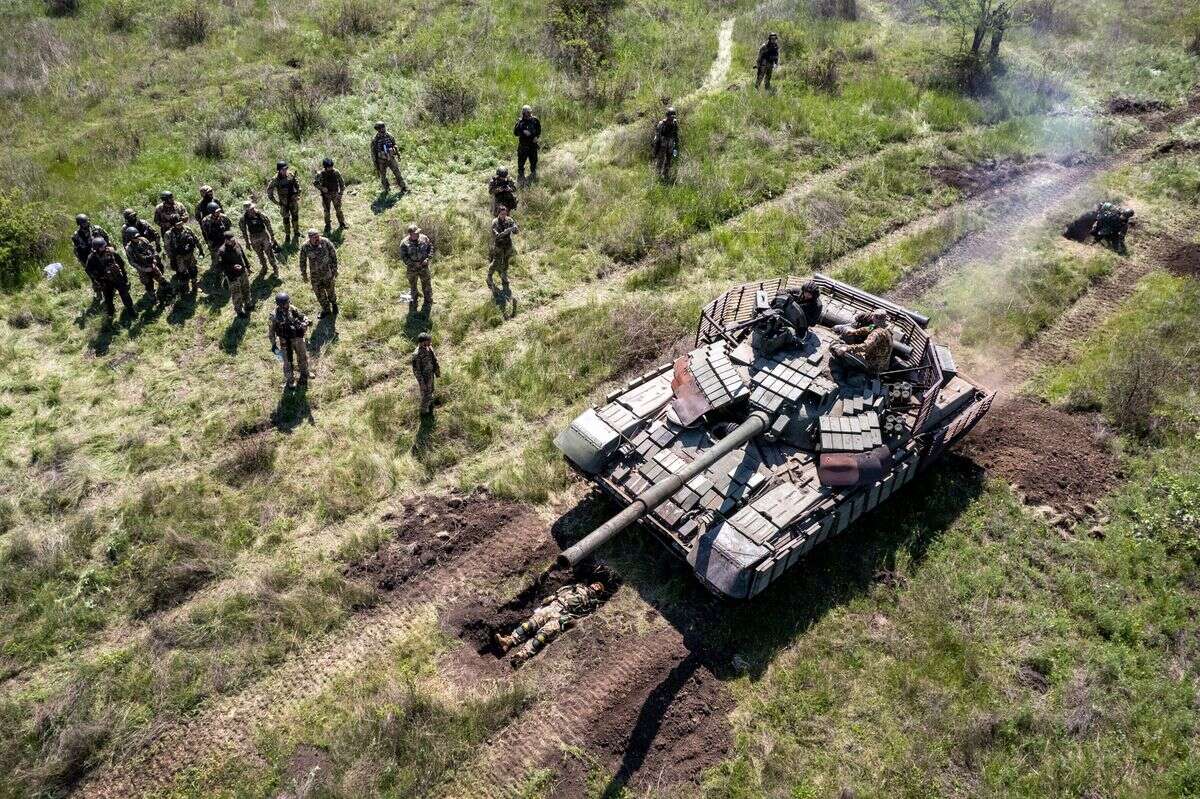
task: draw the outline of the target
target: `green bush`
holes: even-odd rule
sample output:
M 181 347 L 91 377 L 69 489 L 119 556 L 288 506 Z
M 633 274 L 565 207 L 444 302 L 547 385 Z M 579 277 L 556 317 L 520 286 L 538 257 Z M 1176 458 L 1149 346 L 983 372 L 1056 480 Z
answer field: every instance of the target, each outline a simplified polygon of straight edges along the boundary
M 478 105 L 478 94 L 472 82 L 463 70 L 447 66 L 443 66 L 430 75 L 423 96 L 423 103 L 426 113 L 440 124 L 445 125 L 465 121 L 473 115 Z
M 103 6 L 102 14 L 106 27 L 113 32 L 126 32 L 133 29 L 136 25 L 139 13 L 138 3 L 134 0 L 110 0 Z
M 0 192 L 0 289 L 11 290 L 19 287 L 35 277 L 39 268 L 52 252 L 55 240 L 54 218 L 48 208 L 41 204 L 24 202 L 16 192 Z

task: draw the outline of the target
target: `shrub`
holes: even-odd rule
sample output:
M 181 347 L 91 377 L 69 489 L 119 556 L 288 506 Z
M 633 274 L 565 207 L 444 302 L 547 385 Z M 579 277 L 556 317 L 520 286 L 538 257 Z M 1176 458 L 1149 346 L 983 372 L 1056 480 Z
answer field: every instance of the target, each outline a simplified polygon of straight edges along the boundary
M 224 158 L 227 152 L 227 144 L 224 132 L 218 128 L 205 127 L 201 132 L 193 149 L 196 156 L 208 160 L 218 160 Z
M 25 202 L 15 193 L 0 192 L 0 289 L 11 290 L 19 287 L 37 275 L 40 268 L 53 251 L 55 240 L 55 220 L 49 209 L 42 204 Z
M 426 113 L 440 124 L 446 125 L 464 121 L 472 116 L 478 104 L 478 97 L 469 79 L 459 69 L 443 66 L 434 71 L 428 80 L 423 96 L 423 105 Z
M 284 130 L 298 142 L 303 140 L 306 136 L 324 125 L 324 118 L 322 112 L 323 98 L 318 90 L 295 81 L 281 99 L 281 109 Z
M 612 54 L 611 21 L 614 14 L 622 5 L 622 0 L 553 0 L 549 12 L 548 24 L 555 56 L 559 62 L 579 76 L 584 82 L 586 88 L 591 86 L 607 66 Z
M 348 63 L 343 60 L 326 59 L 317 62 L 311 69 L 311 82 L 327 96 L 336 96 L 349 94 L 353 89 L 353 83 L 352 74 Z
M 133 29 L 136 25 L 139 7 L 136 0 L 109 0 L 102 8 L 102 16 L 106 26 L 111 32 L 125 32 Z
M 204 42 L 212 32 L 216 24 L 215 17 L 208 7 L 200 2 L 195 2 L 174 10 L 167 17 L 164 23 L 164 32 L 167 38 L 180 47 L 184 48 Z
M 1146 341 L 1140 341 L 1133 346 L 1114 353 L 1106 377 L 1104 404 L 1113 423 L 1123 432 L 1139 437 L 1145 437 L 1154 431 L 1155 424 L 1155 411 L 1173 375 L 1178 372 L 1178 365 L 1172 364 L 1159 348 Z
M 55 33 L 53 24 L 43 19 L 35 19 L 8 31 L 8 40 L 5 47 L 0 47 L 0 97 L 15 96 L 39 90 L 47 84 L 54 68 L 64 62 L 70 54 L 70 47 Z
M 824 50 L 813 54 L 806 59 L 801 70 L 802 77 L 805 83 L 816 89 L 834 94 L 839 90 L 841 53 L 834 50 Z
M 328 10 L 320 22 L 320 28 L 326 35 L 342 38 L 377 34 L 385 28 L 389 21 L 389 13 L 383 5 L 372 0 L 342 0 Z
M 58 17 L 73 16 L 79 10 L 79 4 L 78 0 L 45 0 L 45 4 L 46 10 L 49 15 Z

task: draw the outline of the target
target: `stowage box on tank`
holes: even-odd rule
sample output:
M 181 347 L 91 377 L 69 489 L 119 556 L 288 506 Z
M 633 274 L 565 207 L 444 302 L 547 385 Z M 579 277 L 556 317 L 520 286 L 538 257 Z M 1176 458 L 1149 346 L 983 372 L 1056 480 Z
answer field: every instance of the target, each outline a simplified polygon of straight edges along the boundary
M 785 277 L 735 287 L 705 306 L 692 351 L 633 380 L 578 417 L 555 440 L 570 464 L 623 507 L 623 511 L 559 556 L 564 563 L 576 564 L 621 530 L 640 520 L 692 568 L 700 581 L 717 594 L 741 600 L 756 595 L 818 545 L 888 499 L 973 427 L 991 405 L 993 394 L 958 373 L 949 349 L 934 343 L 925 331 L 927 317 L 820 274 L 810 278 L 820 289 L 819 319 L 781 345 L 764 346 L 763 323 L 787 310 L 787 302 L 806 281 Z M 891 363 L 881 373 L 862 372 L 831 356 L 830 347 L 840 340 L 833 326 L 851 323 L 856 314 L 881 308 L 888 312 L 893 344 Z

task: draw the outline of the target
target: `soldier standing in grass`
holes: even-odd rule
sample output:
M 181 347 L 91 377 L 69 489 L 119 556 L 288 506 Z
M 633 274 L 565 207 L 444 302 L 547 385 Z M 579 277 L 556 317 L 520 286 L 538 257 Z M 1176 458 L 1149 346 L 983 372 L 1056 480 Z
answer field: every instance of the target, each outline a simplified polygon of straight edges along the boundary
M 156 206 L 152 218 L 154 222 L 160 229 L 160 234 L 165 236 L 166 232 L 171 226 L 169 221 L 172 216 L 177 217 L 185 223 L 189 220 L 189 213 L 183 204 L 175 199 L 172 191 L 161 191 L 160 196 L 160 203 Z
M 195 218 L 202 223 L 205 216 L 211 213 L 211 206 L 215 205 L 217 209 L 223 210 L 223 206 L 215 197 L 213 188 L 208 185 L 199 186 L 200 199 L 196 207 Z
M 407 229 L 407 233 L 400 245 L 400 256 L 405 266 L 410 289 L 409 311 L 410 315 L 416 312 L 418 296 L 418 282 L 423 303 L 422 311 L 427 314 L 432 304 L 432 295 L 430 265 L 433 252 L 432 241 L 414 224 L 410 224 Z
M 126 241 L 125 250 L 129 263 L 133 266 L 145 291 L 145 298 L 154 297 L 156 281 L 159 287 L 169 287 L 162 270 L 161 259 L 153 243 L 132 226 L 124 229 L 123 237 Z
M 500 167 L 489 181 L 488 190 L 492 198 L 491 214 L 495 217 L 500 206 L 505 206 L 511 211 L 517 207 L 517 199 L 515 195 L 517 187 L 506 168 Z
M 393 136 L 387 132 L 385 122 L 379 121 L 374 124 L 376 133 L 371 143 L 371 152 L 373 164 L 381 182 L 381 191 L 385 196 L 390 192 L 390 188 L 387 173 L 390 170 L 396 181 L 400 193 L 405 195 L 408 191 L 408 187 L 400 171 L 398 161 L 398 146 Z
M 201 231 L 208 246 L 211 258 L 211 267 L 215 269 L 218 265 L 218 252 L 224 244 L 227 232 L 232 231 L 232 222 L 214 202 L 204 209 L 205 215 L 200 222 Z
M 677 119 L 677 113 L 675 107 L 668 107 L 664 118 L 657 123 L 653 143 L 653 151 L 657 172 L 662 181 L 669 178 L 673 163 L 678 154 L 680 143 L 679 127 Z
M 216 259 L 229 286 L 231 303 L 237 316 L 241 318 L 247 318 L 252 301 L 249 274 L 251 270 L 245 251 L 237 241 L 233 230 L 226 230 L 223 235 L 224 242 L 218 251 Z
M 338 310 L 335 283 L 338 271 L 338 262 L 336 249 L 330 240 L 320 235 L 314 227 L 307 230 L 307 240 L 301 245 L 299 253 L 299 266 L 302 279 L 309 281 L 321 307 L 318 318 L 338 315 Z
M 333 159 L 327 157 L 322 160 L 322 169 L 317 172 L 314 181 L 314 186 L 320 191 L 324 218 L 324 232 L 327 236 L 331 231 L 331 205 L 336 212 L 339 229 L 345 229 L 347 225 L 344 219 L 342 207 L 342 200 L 345 188 L 345 184 L 340 171 L 335 168 Z
M 250 200 L 244 200 L 243 205 L 243 212 L 238 224 L 246 247 L 253 249 L 260 264 L 260 270 L 265 271 L 269 262 L 273 277 L 278 275 L 278 267 L 274 251 L 278 246 L 274 235 L 271 220 Z
M 536 181 L 539 147 L 541 128 L 540 120 L 532 114 L 531 106 L 524 105 L 521 110 L 520 116 L 514 127 L 513 135 L 517 138 L 517 153 L 518 179 L 523 186 L 526 182 L 525 175 L 526 162 L 528 163 L 531 181 Z
M 111 317 L 115 315 L 114 294 L 119 295 L 126 312 L 133 313 L 134 309 L 129 290 L 128 276 L 125 262 L 105 238 L 98 236 L 91 241 L 91 251 L 85 265 L 85 271 L 95 284 L 99 285 L 104 302 L 107 315 Z
M 77 228 L 72 237 L 72 245 L 74 253 L 81 267 L 85 269 L 92 252 L 92 241 L 98 237 L 108 243 L 109 235 L 102 227 L 92 224 L 88 215 L 80 213 L 76 217 Z M 95 301 L 101 300 L 103 296 L 102 284 L 89 273 Z
M 198 280 L 197 254 L 203 256 L 204 250 L 200 240 L 192 230 L 185 225 L 183 218 L 173 215 L 168 222 L 170 226 L 165 237 L 165 248 L 169 263 L 177 279 L 183 282 L 186 291 L 190 293 L 196 291 Z
M 309 323 L 302 313 L 290 305 L 289 294 L 279 293 L 276 297 L 276 308 L 269 318 L 268 335 L 273 353 L 280 352 L 285 379 L 284 390 L 293 388 L 295 369 L 299 369 L 299 383 L 307 384 L 309 377 L 308 357 L 305 336 Z
M 772 74 L 779 62 L 779 52 L 778 35 L 772 31 L 759 49 L 756 64 L 756 77 L 755 88 L 758 89 L 765 79 L 765 87 L 769 92 L 772 88 L 771 84 Z
M 153 244 L 157 253 L 162 254 L 161 235 L 155 230 L 153 226 L 144 220 L 139 218 L 135 210 L 131 208 L 127 208 L 122 211 L 125 229 L 127 231 L 131 228 L 135 230 L 137 234 L 145 238 Z M 126 239 L 125 244 L 129 243 Z
M 427 330 L 418 335 L 418 345 L 413 354 L 411 361 L 413 372 L 417 382 L 420 393 L 420 407 L 422 415 L 431 413 L 433 408 L 435 378 L 440 377 L 440 367 L 435 353 L 432 347 L 432 336 Z
M 508 215 L 508 209 L 500 204 L 497 215 L 492 224 L 492 237 L 493 241 L 492 258 L 486 280 L 489 290 L 497 291 L 492 277 L 498 273 L 501 279 L 501 291 L 506 296 L 511 294 L 508 275 L 509 264 L 514 251 L 512 236 L 519 232 L 518 224 Z
M 299 211 L 302 188 L 294 172 L 289 171 L 287 161 L 277 161 L 275 177 L 269 182 L 267 189 L 268 199 L 279 206 L 285 235 L 285 243 L 290 242 L 294 234 L 296 242 L 300 239 L 299 224 Z
M 508 652 L 512 647 L 520 645 L 510 661 L 514 669 L 518 667 L 542 649 L 577 619 L 594 611 L 599 604 L 604 592 L 604 585 L 598 581 L 589 585 L 568 585 L 555 592 L 549 600 L 534 610 L 529 619 L 521 624 L 509 635 L 496 635 L 495 642 L 502 652 Z

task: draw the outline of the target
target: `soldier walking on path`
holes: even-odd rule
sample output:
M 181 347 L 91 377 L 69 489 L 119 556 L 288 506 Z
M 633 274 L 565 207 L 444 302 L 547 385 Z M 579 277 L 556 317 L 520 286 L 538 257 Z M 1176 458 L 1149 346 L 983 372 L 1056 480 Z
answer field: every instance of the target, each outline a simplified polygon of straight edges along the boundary
M 294 388 L 295 369 L 299 369 L 299 383 L 307 384 L 309 377 L 308 357 L 305 336 L 309 323 L 300 311 L 291 306 L 289 294 L 280 292 L 276 297 L 276 307 L 269 319 L 268 335 L 273 353 L 280 354 L 285 378 L 284 390 Z
M 106 313 L 110 317 L 115 316 L 114 294 L 119 295 L 123 304 L 125 312 L 134 313 L 134 307 L 129 291 L 128 277 L 125 262 L 105 238 L 97 237 L 91 241 L 91 251 L 85 266 L 85 270 L 91 279 L 100 286 Z
M 336 212 L 339 229 L 345 229 L 347 225 L 344 219 L 342 208 L 342 200 L 345 188 L 345 184 L 340 171 L 335 168 L 333 159 L 327 157 L 322 160 L 322 169 L 317 172 L 314 181 L 314 186 L 320 191 L 324 218 L 324 232 L 327 236 L 331 231 L 331 220 L 330 215 L 331 205 Z
M 168 282 L 163 273 L 161 259 L 153 244 L 134 227 L 129 227 L 124 230 L 123 237 L 126 241 L 125 250 L 129 263 L 133 266 L 145 291 L 145 298 L 154 298 L 156 286 L 169 288 Z
M 189 221 L 189 213 L 183 204 L 175 199 L 172 191 L 163 191 L 160 195 L 160 203 L 156 206 L 152 218 L 154 222 L 160 229 L 160 233 L 165 237 L 166 232 L 171 226 L 169 221 L 172 216 L 177 217 L 185 223 Z
M 554 593 L 550 599 L 534 610 L 529 619 L 521 624 L 509 635 L 496 634 L 496 643 L 502 652 L 507 652 L 514 647 L 518 647 L 510 662 L 515 669 L 541 650 L 551 641 L 569 627 L 575 620 L 592 612 L 597 608 L 604 593 L 604 584 L 596 582 L 589 585 L 578 584 L 565 586 Z
M 217 209 L 223 210 L 223 205 L 215 198 L 214 191 L 211 186 L 205 185 L 199 187 L 200 198 L 196 206 L 195 217 L 201 224 L 205 216 L 212 212 L 211 206 L 215 205 Z
M 92 253 L 92 243 L 97 237 L 108 243 L 109 235 L 102 227 L 92 224 L 88 215 L 80 213 L 76 217 L 77 228 L 72 237 L 72 245 L 74 253 L 81 267 L 85 268 Z M 88 272 L 94 294 L 94 301 L 100 301 L 103 296 L 102 284 Z
M 517 199 L 515 194 L 517 187 L 506 168 L 501 167 L 496 170 L 495 175 L 489 180 L 488 189 L 492 199 L 491 212 L 493 217 L 497 216 L 500 206 L 506 206 L 511 212 L 517 208 Z
M 395 179 L 400 193 L 405 195 L 408 191 L 408 187 L 400 171 L 398 161 L 398 146 L 393 136 L 387 132 L 385 123 L 379 120 L 374 126 L 376 133 L 371 143 L 371 152 L 373 164 L 381 182 L 381 190 L 384 195 L 390 194 L 390 187 L 387 174 L 390 170 Z
M 225 234 L 232 230 L 232 222 L 217 205 L 212 204 L 205 209 L 206 215 L 200 220 L 200 227 L 211 256 L 211 267 L 215 269 L 218 264 L 218 252 L 225 242 Z
M 496 289 L 493 279 L 494 275 L 498 273 L 501 279 L 501 292 L 506 297 L 511 295 L 508 274 L 510 260 L 514 252 L 513 235 L 520 231 L 516 223 L 509 215 L 507 207 L 501 205 L 498 209 L 498 213 L 492 224 L 492 234 L 493 242 L 491 262 L 486 280 L 488 287 L 495 293 Z
M 678 155 L 680 139 L 676 108 L 668 107 L 665 117 L 657 123 L 653 141 L 653 151 L 657 173 L 662 180 L 668 180 L 675 159 Z
M 244 200 L 243 211 L 239 225 L 246 247 L 253 249 L 260 264 L 260 270 L 265 271 L 269 263 L 273 276 L 279 276 L 275 252 L 278 246 L 269 217 L 264 213 L 250 200 Z
M 400 245 L 400 256 L 405 266 L 410 289 L 409 314 L 415 314 L 419 295 L 423 300 L 422 312 L 428 313 L 432 304 L 432 295 L 430 265 L 433 252 L 432 241 L 414 224 L 410 224 L 407 229 L 407 233 Z
M 131 228 L 135 230 L 137 234 L 145 238 L 153 244 L 157 253 L 162 254 L 162 242 L 160 234 L 152 225 L 139 217 L 133 208 L 125 208 L 122 213 L 126 232 Z M 128 239 L 123 242 L 128 244 Z
M 759 49 L 756 64 L 756 75 L 755 88 L 759 89 L 765 78 L 765 89 L 771 91 L 772 87 L 771 82 L 773 70 L 779 65 L 779 52 L 778 35 L 772 31 Z
M 526 105 L 521 108 L 521 114 L 514 127 L 513 135 L 517 138 L 517 153 L 518 179 L 523 186 L 526 182 L 525 173 L 526 162 L 528 163 L 531 181 L 537 181 L 537 168 L 541 127 L 540 120 L 532 114 L 531 106 Z
M 217 253 L 217 261 L 229 286 L 231 303 L 236 315 L 241 318 L 247 318 L 252 301 L 249 274 L 251 270 L 245 251 L 237 241 L 233 230 L 227 230 L 224 234 L 224 242 Z
M 169 222 L 170 226 L 165 237 L 165 248 L 169 263 L 177 280 L 181 281 L 189 294 L 196 291 L 198 280 L 197 255 L 204 256 L 204 250 L 199 238 L 192 230 L 185 225 L 183 218 L 172 215 Z
M 307 230 L 307 240 L 301 245 L 299 253 L 299 266 L 302 279 L 309 281 L 321 307 L 318 318 L 324 318 L 331 315 L 336 316 L 338 311 L 335 283 L 338 271 L 338 262 L 336 249 L 330 240 L 320 235 L 314 227 Z
M 269 200 L 279 206 L 285 235 L 285 243 L 291 242 L 294 235 L 296 242 L 300 239 L 299 224 L 299 211 L 302 188 L 294 172 L 289 171 L 287 161 L 277 161 L 276 174 L 267 186 L 267 195 Z
M 417 382 L 420 393 L 420 410 L 423 415 L 431 413 L 433 408 L 435 382 L 435 378 L 440 377 L 440 367 L 435 353 L 432 347 L 432 337 L 428 331 L 424 331 L 418 335 L 418 345 L 412 356 L 412 369 Z

